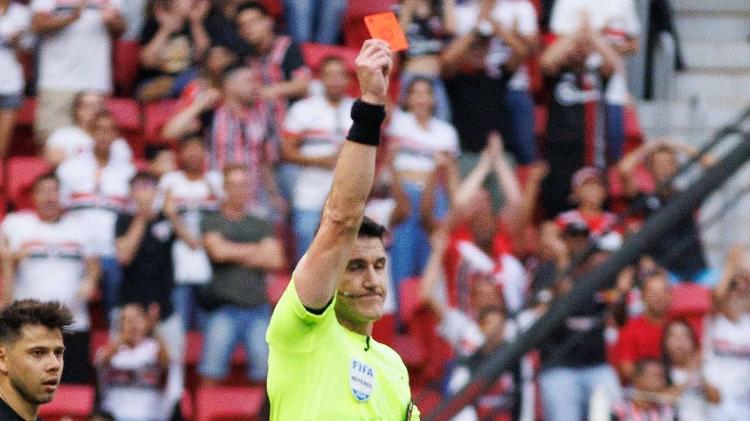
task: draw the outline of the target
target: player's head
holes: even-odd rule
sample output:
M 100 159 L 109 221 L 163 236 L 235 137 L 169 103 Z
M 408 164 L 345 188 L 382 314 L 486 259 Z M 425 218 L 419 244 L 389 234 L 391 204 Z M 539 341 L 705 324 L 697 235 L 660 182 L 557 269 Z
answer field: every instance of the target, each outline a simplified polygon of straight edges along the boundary
M 207 152 L 202 136 L 198 133 L 193 133 L 181 138 L 179 146 L 179 159 L 181 168 L 188 172 L 202 172 L 206 160 Z
M 636 363 L 633 383 L 636 389 L 646 392 L 658 393 L 664 390 L 667 385 L 666 375 L 663 363 L 657 359 L 648 358 L 640 360 Z
M 325 90 L 325 95 L 332 100 L 339 100 L 345 96 L 347 88 L 351 80 L 350 73 L 344 61 L 340 56 L 330 55 L 323 59 L 320 66 L 320 80 Z
M 243 208 L 247 205 L 250 198 L 250 179 L 247 166 L 240 164 L 227 164 L 223 170 L 224 186 L 224 194 L 225 192 L 224 202 L 229 205 L 236 208 Z
M 104 98 L 102 94 L 96 91 L 91 90 L 87 90 L 76 93 L 72 104 L 71 115 L 72 119 L 75 124 L 87 130 L 90 128 L 94 115 L 99 111 L 104 108 Z
M 274 35 L 274 22 L 273 18 L 265 7 L 260 3 L 255 1 L 250 1 L 239 6 L 235 21 L 239 35 L 249 44 L 254 47 L 258 47 Z
M 33 200 L 35 209 L 40 218 L 46 221 L 55 220 L 61 215 L 60 194 L 60 184 L 58 179 L 54 172 L 47 172 L 36 179 L 33 186 Z
M 383 240 L 386 228 L 365 216 L 360 226 L 357 239 L 352 250 L 349 260 L 339 282 L 336 309 L 338 317 L 357 324 L 373 322 L 382 316 L 385 297 L 387 290 L 387 284 L 386 253 Z
M 0 382 L 4 393 L 13 393 L 31 405 L 40 405 L 51 401 L 58 385 L 63 371 L 63 329 L 71 325 L 73 320 L 71 313 L 67 308 L 58 302 L 43 302 L 28 299 L 14 302 L 0 313 Z
M 124 342 L 131 346 L 138 345 L 147 336 L 148 330 L 148 316 L 145 307 L 140 303 L 130 303 L 123 306 L 121 312 L 121 337 Z

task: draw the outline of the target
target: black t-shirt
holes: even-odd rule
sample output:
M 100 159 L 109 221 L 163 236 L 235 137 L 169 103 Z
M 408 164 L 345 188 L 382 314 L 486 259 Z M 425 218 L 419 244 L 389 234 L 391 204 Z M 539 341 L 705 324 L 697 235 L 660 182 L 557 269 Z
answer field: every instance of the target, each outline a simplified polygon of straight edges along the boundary
M 232 19 L 228 18 L 216 7 L 214 7 L 204 21 L 204 26 L 214 46 L 224 46 L 239 56 L 243 57 L 250 54 L 251 48 L 238 34 L 236 24 Z
M 409 57 L 416 57 L 439 54 L 443 48 L 445 38 L 445 33 L 441 18 L 437 16 L 420 17 L 414 16 L 405 31 L 409 46 L 405 53 Z
M 647 251 L 657 262 L 671 272 L 676 274 L 685 280 L 694 280 L 694 277 L 707 267 L 704 251 L 700 236 L 700 231 L 694 215 L 690 214 L 676 224 L 669 230 L 653 242 Z M 654 193 L 640 193 L 633 199 L 635 208 L 640 211 L 640 215 L 646 218 L 658 211 L 668 203 L 674 196 L 667 196 Z
M 295 72 L 302 69 L 306 69 L 306 65 L 304 59 L 301 49 L 297 43 L 293 41 L 287 47 L 280 65 L 283 81 L 288 81 L 292 80 Z M 246 59 L 249 64 L 256 69 L 260 70 L 263 78 L 271 78 L 270 72 L 272 71 L 270 64 L 271 59 L 270 54 L 265 55 L 261 55 L 254 51 Z
M 146 228 L 138 250 L 130 265 L 123 266 L 123 282 L 120 295 L 121 303 L 136 302 L 141 303 L 147 306 L 152 303 L 158 303 L 160 307 L 160 316 L 162 320 L 168 318 L 172 313 L 173 309 L 171 301 L 171 296 L 174 285 L 174 281 L 172 257 L 172 247 L 176 237 L 172 224 L 163 214 L 159 214 L 156 218 L 150 221 Z M 127 233 L 133 221 L 133 215 L 127 214 L 120 214 L 117 219 L 115 233 L 117 238 L 122 237 Z
M 173 33 L 160 53 L 162 59 L 159 64 L 158 68 L 150 69 L 141 68 L 138 77 L 138 81 L 144 81 L 155 77 L 167 75 L 177 75 L 189 69 L 195 62 L 192 32 L 187 22 L 180 31 Z M 140 42 L 142 46 L 147 45 L 155 36 L 158 31 L 160 26 L 158 22 L 155 18 L 148 18 L 145 23 L 140 36 Z
M 606 363 L 606 348 L 604 334 L 606 305 L 597 294 L 582 307 L 576 310 L 573 315 L 566 318 L 561 326 L 556 329 L 540 346 L 541 356 L 541 363 L 543 368 L 561 367 L 571 367 L 576 368 L 589 367 Z
M 1 399 L 0 400 L 0 421 L 26 421 L 22 417 L 15 412 L 10 406 Z M 38 417 L 36 421 L 42 421 Z

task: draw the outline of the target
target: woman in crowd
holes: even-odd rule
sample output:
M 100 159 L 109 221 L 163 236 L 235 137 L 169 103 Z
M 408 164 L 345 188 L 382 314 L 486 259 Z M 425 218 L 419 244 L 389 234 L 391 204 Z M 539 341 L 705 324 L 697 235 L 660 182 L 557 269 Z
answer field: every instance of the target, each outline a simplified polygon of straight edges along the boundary
M 16 54 L 21 47 L 21 41 L 24 34 L 29 28 L 31 16 L 27 7 L 18 3 L 7 0 L 0 0 L 0 159 L 3 159 L 16 123 L 17 110 L 21 107 L 23 99 L 24 79 L 21 66 L 17 59 Z

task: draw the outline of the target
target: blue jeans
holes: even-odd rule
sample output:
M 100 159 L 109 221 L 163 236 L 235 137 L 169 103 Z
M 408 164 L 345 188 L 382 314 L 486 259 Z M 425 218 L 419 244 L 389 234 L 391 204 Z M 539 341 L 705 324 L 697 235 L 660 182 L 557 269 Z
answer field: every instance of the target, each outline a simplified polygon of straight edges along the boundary
M 520 165 L 529 164 L 537 159 L 537 148 L 535 134 L 535 119 L 533 99 L 528 91 L 524 90 L 514 90 L 508 89 L 504 98 L 509 131 L 510 136 L 507 140 L 507 147 L 514 155 Z
M 341 23 L 346 7 L 346 0 L 284 0 L 284 7 L 286 12 L 287 28 L 293 39 L 299 43 L 314 41 L 321 44 L 337 44 Z
M 407 219 L 399 225 L 393 228 L 393 240 L 390 251 L 391 261 L 391 273 L 395 289 L 394 293 L 397 298 L 401 281 L 410 277 L 420 276 L 426 264 L 430 251 L 428 236 L 421 223 L 419 212 L 415 211 L 419 208 L 422 195 L 422 187 L 416 184 L 405 182 L 403 187 L 410 200 L 412 211 Z M 446 195 L 438 190 L 436 197 L 434 213 L 441 218 L 447 211 L 449 207 Z
M 451 110 L 449 98 L 443 80 L 438 76 L 434 76 L 416 73 L 403 72 L 401 76 L 400 85 L 400 102 L 404 103 L 408 88 L 415 78 L 425 78 L 431 81 L 433 89 L 433 95 L 435 104 L 434 113 L 435 117 L 444 121 L 451 121 Z
M 172 293 L 172 299 L 174 311 L 180 318 L 182 326 L 185 331 L 196 329 L 197 330 L 203 330 L 206 323 L 206 312 L 198 305 L 197 298 L 198 293 L 202 285 L 190 284 L 176 284 Z
M 588 413 L 588 406 L 590 397 L 595 390 L 600 388 L 606 391 L 612 402 L 618 401 L 621 394 L 619 380 L 611 367 L 605 364 L 588 367 L 559 367 L 544 369 L 540 376 L 540 387 L 545 420 L 550 421 L 581 421 L 585 419 Z
M 198 369 L 199 374 L 204 377 L 214 379 L 223 379 L 228 375 L 232 354 L 237 344 L 244 342 L 248 362 L 248 377 L 252 382 L 265 382 L 267 371 L 268 348 L 265 339 L 265 335 L 269 324 L 271 313 L 270 306 L 266 304 L 247 309 L 229 305 L 223 306 L 209 313 L 204 336 L 203 354 Z
M 319 225 L 322 212 L 321 210 L 313 210 L 299 209 L 295 208 L 292 215 L 293 221 L 293 228 L 295 237 L 296 257 L 298 262 L 312 243 L 316 230 Z
M 606 107 L 606 156 L 608 164 L 614 164 L 622 158 L 625 140 L 624 117 L 624 106 L 615 104 L 607 104 Z
M 105 314 L 108 318 L 111 325 L 112 322 L 112 312 L 120 305 L 120 296 L 123 276 L 121 267 L 115 256 L 100 256 L 100 262 L 102 273 L 101 281 L 102 291 L 102 298 Z

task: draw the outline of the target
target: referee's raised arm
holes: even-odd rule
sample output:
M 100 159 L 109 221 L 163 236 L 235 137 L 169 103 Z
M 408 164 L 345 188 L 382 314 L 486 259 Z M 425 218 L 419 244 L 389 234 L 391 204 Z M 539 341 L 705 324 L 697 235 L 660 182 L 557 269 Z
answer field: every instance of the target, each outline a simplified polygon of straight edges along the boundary
M 373 184 L 377 146 L 380 140 L 380 126 L 385 116 L 384 106 L 387 93 L 389 77 L 392 67 L 392 54 L 388 44 L 380 40 L 372 39 L 365 42 L 355 62 L 362 97 L 352 106 L 353 124 L 341 151 L 335 168 L 333 184 L 322 213 L 320 226 L 310 247 L 298 264 L 294 272 L 295 285 L 299 298 L 305 307 L 312 310 L 322 309 L 332 301 L 340 276 L 345 268 L 358 233 L 358 229 L 363 217 L 365 204 Z

